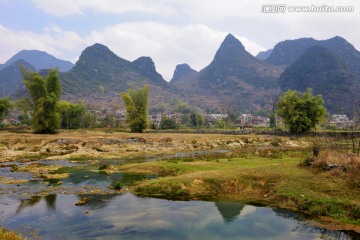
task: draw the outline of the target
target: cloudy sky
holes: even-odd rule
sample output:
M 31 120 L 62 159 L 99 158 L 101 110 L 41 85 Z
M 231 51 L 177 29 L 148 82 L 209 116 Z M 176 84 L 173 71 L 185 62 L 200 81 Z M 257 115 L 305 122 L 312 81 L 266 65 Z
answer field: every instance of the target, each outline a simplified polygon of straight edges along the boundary
M 312 37 L 318 39 L 326 39 L 336 36 L 342 36 L 360 50 L 360 1 L 355 0 L 210 0 L 77 0 L 0 0 L 0 63 L 3 63 L 19 51 L 25 49 L 33 49 L 45 51 L 61 59 L 69 60 L 75 63 L 83 50 L 94 43 L 101 43 L 107 46 L 120 57 L 132 61 L 141 56 L 150 56 L 154 61 L 157 69 L 166 80 L 170 80 L 176 65 L 182 63 L 187 63 L 196 70 L 200 70 L 210 63 L 225 36 L 230 32 L 239 39 L 250 53 L 255 55 L 260 51 L 270 49 L 280 41 L 305 37 Z M 289 7 L 294 6 L 324 6 L 336 7 L 348 6 L 353 7 L 354 12 L 290 12 Z M 283 12 L 275 13 L 268 13 L 270 4 L 286 6 Z

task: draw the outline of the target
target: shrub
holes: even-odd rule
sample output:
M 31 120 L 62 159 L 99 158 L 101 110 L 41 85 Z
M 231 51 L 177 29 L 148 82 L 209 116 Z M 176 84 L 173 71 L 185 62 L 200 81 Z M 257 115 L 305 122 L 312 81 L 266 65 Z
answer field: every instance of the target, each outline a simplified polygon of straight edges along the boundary
M 313 161 L 312 168 L 319 169 L 323 171 L 330 171 L 332 176 L 339 177 L 347 177 L 348 182 L 352 187 L 356 188 L 360 187 L 360 156 L 352 156 L 336 151 L 327 149 L 321 152 L 321 154 L 317 157 L 312 157 Z

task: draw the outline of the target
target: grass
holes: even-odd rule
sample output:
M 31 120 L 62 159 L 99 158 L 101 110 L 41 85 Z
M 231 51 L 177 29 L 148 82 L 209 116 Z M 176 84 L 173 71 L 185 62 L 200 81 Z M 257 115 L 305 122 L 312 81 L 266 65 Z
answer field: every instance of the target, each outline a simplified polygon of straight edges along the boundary
M 173 159 L 119 166 L 120 171 L 139 172 L 160 175 L 160 178 L 149 181 L 140 182 L 133 188 L 134 192 L 140 195 L 154 196 L 175 199 L 194 199 L 223 198 L 261 204 L 301 211 L 314 216 L 328 216 L 345 223 L 360 225 L 360 190 L 351 185 L 346 177 L 334 177 L 331 172 L 325 172 L 309 168 L 301 167 L 299 163 L 309 155 L 310 151 L 283 151 L 280 157 L 272 158 L 258 154 L 234 154 L 229 157 L 219 156 L 212 159 L 194 158 Z
M 18 234 L 12 231 L 10 231 L 2 227 L 0 227 L 0 239 L 9 240 L 25 240 L 25 238 Z

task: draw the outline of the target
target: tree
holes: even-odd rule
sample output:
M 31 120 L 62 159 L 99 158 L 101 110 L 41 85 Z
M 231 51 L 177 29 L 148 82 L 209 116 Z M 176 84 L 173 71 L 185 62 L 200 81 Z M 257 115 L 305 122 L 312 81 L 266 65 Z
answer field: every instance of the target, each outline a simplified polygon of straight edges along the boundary
M 190 122 L 191 126 L 196 127 L 201 127 L 205 125 L 205 120 L 203 116 L 197 113 L 194 112 L 190 114 L 189 119 L 190 117 Z
M 312 89 L 309 89 L 304 93 L 289 90 L 281 95 L 278 102 L 276 104 L 278 108 L 277 112 L 291 132 L 294 133 L 306 133 L 310 131 L 315 129 L 316 125 L 321 122 L 324 118 L 326 114 L 326 110 L 324 106 L 324 101 L 321 95 L 313 96 L 312 93 Z
M 177 129 L 178 127 L 178 126 L 174 120 L 172 119 L 167 118 L 163 118 L 161 122 L 160 127 L 162 129 Z
M 360 143 L 360 139 L 358 142 L 358 146 L 356 146 L 356 135 L 357 135 L 360 124 L 360 97 L 358 93 L 359 93 L 360 89 L 360 84 L 357 84 L 356 86 L 352 88 L 349 95 L 353 97 L 352 98 L 351 104 L 346 104 L 348 105 L 344 106 L 347 114 L 352 118 L 352 123 L 351 125 L 347 127 L 348 133 L 349 133 L 352 145 L 352 151 L 354 155 L 357 154 L 359 155 Z
M 14 104 L 14 107 L 19 110 L 21 110 L 21 114 L 18 116 L 18 120 L 19 118 L 21 124 L 30 125 L 32 125 L 33 119 L 34 106 L 32 102 L 27 98 L 21 98 L 23 99 L 16 100 Z
M 30 72 L 21 66 L 21 70 L 23 75 L 23 80 L 24 84 L 28 90 L 31 97 L 34 106 L 33 121 L 33 128 L 35 133 L 39 133 L 43 134 L 54 133 L 60 127 L 61 117 L 57 107 L 58 102 L 61 96 L 61 88 L 58 71 L 57 69 L 51 69 L 45 79 L 36 72 Z
M 7 98 L 4 98 L 0 99 L 0 124 L 1 124 L 3 120 L 7 117 L 12 107 L 12 105 L 9 99 Z
M 234 124 L 236 121 L 236 117 L 239 110 L 239 106 L 243 105 L 241 102 L 233 100 L 225 100 L 221 106 L 221 112 L 228 115 L 227 122 L 228 120 L 228 124 Z
M 125 104 L 127 113 L 126 121 L 129 125 L 132 132 L 137 132 L 141 133 L 147 127 L 148 123 L 148 102 L 149 86 L 147 85 L 143 88 L 141 88 L 136 91 L 132 89 L 129 90 L 129 93 L 122 93 L 121 96 Z
M 86 113 L 87 109 L 84 103 L 80 101 L 77 103 L 73 104 L 69 102 L 65 101 L 61 101 L 58 105 L 61 113 L 62 119 L 61 124 L 61 128 L 72 129 L 76 129 L 82 127 L 83 127 L 83 120 Z
M 191 113 L 191 109 L 192 110 L 190 105 L 187 104 L 189 103 L 184 102 L 180 102 L 175 106 L 174 111 L 176 112 L 184 114 L 188 114 Z

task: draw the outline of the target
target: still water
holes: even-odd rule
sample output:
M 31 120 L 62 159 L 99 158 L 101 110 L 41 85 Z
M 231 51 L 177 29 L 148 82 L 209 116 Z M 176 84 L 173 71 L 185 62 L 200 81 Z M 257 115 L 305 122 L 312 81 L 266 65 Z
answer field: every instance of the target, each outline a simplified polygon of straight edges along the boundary
M 238 203 L 224 202 L 190 201 L 173 201 L 151 198 L 140 198 L 131 194 L 81 195 L 50 194 L 46 196 L 34 196 L 30 198 L 21 199 L 7 195 L 0 195 L 0 224 L 11 229 L 17 229 L 28 234 L 38 229 L 40 237 L 45 240 L 96 239 L 210 239 L 321 239 L 357 239 L 358 234 L 335 231 L 331 231 L 315 227 L 304 221 L 295 213 L 263 207 L 257 207 Z M 90 200 L 88 204 L 83 206 L 75 206 L 76 201 L 87 196 Z

